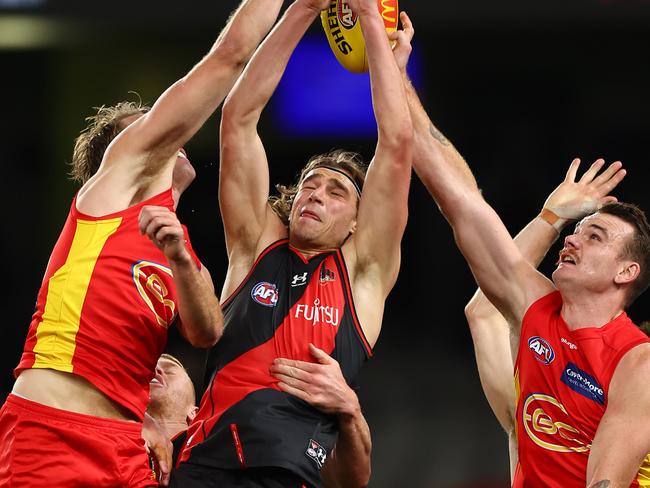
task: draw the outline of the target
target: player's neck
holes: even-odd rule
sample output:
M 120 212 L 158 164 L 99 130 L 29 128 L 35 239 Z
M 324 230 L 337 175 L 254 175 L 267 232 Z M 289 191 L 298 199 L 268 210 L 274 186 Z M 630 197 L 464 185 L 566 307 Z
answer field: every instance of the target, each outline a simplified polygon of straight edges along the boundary
M 570 330 L 575 330 L 588 327 L 601 327 L 612 321 L 624 311 L 620 297 L 616 294 L 607 295 L 605 294 L 563 294 L 563 303 L 561 315 Z
M 292 249 L 301 254 L 304 258 L 308 260 L 317 255 L 327 252 L 333 251 L 338 248 L 335 246 L 328 247 L 324 246 L 316 246 L 307 242 L 300 242 L 299 240 L 290 238 L 290 242 L 289 243 Z

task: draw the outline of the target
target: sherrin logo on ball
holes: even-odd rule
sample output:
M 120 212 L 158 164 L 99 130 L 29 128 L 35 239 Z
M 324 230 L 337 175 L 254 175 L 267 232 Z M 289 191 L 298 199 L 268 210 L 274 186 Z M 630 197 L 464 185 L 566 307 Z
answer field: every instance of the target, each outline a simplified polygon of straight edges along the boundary
M 339 63 L 346 69 L 355 73 L 368 72 L 368 64 L 365 46 L 360 23 L 357 14 L 353 12 L 346 0 L 331 0 L 329 8 L 321 12 L 321 20 L 330 46 Z M 397 30 L 399 16 L 398 12 L 398 0 L 377 0 L 378 9 L 383 19 L 386 31 L 390 33 Z
M 338 19 L 340 23 L 345 29 L 349 29 L 353 28 L 356 24 L 358 18 L 356 13 L 354 13 L 349 5 L 347 1 L 341 1 L 337 3 L 337 13 Z

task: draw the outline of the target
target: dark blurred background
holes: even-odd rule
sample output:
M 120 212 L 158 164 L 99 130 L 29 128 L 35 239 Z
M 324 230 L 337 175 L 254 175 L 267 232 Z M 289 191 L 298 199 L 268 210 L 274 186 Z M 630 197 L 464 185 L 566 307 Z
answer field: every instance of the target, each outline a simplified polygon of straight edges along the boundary
M 514 233 L 538 212 L 574 157 L 582 157 L 584 168 L 598 157 L 623 161 L 630 174 L 614 194 L 648 209 L 647 166 L 650 101 L 650 0 L 586 0 L 533 2 L 460 0 L 421 1 L 402 0 L 400 7 L 410 12 L 417 29 L 413 68 L 424 104 L 434 121 L 466 157 L 487 197 Z M 206 53 L 237 1 L 208 2 L 83 2 L 79 0 L 0 0 L 0 68 L 2 72 L 0 144 L 3 178 L 2 205 L 6 213 L 2 243 L 8 274 L 3 301 L 7 315 L 0 333 L 3 351 L 0 369 L 0 400 L 12 389 L 11 371 L 19 358 L 40 282 L 52 247 L 65 220 L 76 187 L 67 178 L 73 141 L 94 106 L 135 98 L 134 90 L 149 104 Z M 482 394 L 463 308 L 475 288 L 472 277 L 454 244 L 450 230 L 419 181 L 414 178 L 410 200 L 410 221 L 404 238 L 402 272 L 387 305 L 383 329 L 372 360 L 364 369 L 360 397 L 373 433 L 373 487 L 495 488 L 508 486 L 507 443 Z M 193 244 L 220 288 L 226 263 L 216 195 L 218 172 L 218 112 L 186 147 L 199 175 L 178 209 L 191 232 Z M 290 110 L 292 88 L 266 110 L 260 128 L 271 163 L 272 181 L 290 181 L 310 155 L 340 146 L 372 156 L 373 137 L 355 135 L 355 129 L 333 136 L 294 134 L 283 121 L 284 110 Z M 291 69 L 308 89 L 321 79 L 313 71 L 332 57 L 305 56 Z M 332 64 L 339 102 L 361 111 L 345 96 L 345 84 L 363 81 Z M 172 336 L 169 348 L 188 362 L 198 383 L 201 357 Z M 635 320 L 650 318 L 647 298 L 642 298 L 629 312 Z M 321 27 L 315 24 L 308 41 L 325 45 Z M 327 90 L 316 90 L 324 106 L 332 102 Z M 557 245 L 542 268 L 550 272 Z

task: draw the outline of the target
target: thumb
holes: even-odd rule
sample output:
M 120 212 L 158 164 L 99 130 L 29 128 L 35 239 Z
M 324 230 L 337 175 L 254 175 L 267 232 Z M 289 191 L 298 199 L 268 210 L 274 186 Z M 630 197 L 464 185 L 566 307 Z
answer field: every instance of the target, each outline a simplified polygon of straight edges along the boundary
M 329 355 L 322 350 L 310 343 L 309 346 L 311 355 L 320 363 L 323 364 L 328 364 L 334 361 Z

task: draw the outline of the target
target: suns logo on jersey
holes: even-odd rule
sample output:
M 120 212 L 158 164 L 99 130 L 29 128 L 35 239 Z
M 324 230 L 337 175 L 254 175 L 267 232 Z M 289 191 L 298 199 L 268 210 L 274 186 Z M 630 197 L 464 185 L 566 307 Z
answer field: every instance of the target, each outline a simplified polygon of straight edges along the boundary
M 172 277 L 172 273 L 171 269 L 157 263 L 146 261 L 139 261 L 133 265 L 132 270 L 133 279 L 137 290 L 156 318 L 158 325 L 168 328 L 175 318 L 175 302 L 169 297 L 170 293 L 165 281 L 162 276 Z
M 251 296 L 253 300 L 260 304 L 264 306 L 271 307 L 275 307 L 278 301 L 279 295 L 276 285 L 271 283 L 265 282 L 260 282 L 253 287 L 251 291 Z
M 591 446 L 589 439 L 576 428 L 571 425 L 571 418 L 563 405 L 553 397 L 545 394 L 533 393 L 526 398 L 522 411 L 523 423 L 526 433 L 535 444 L 545 449 L 557 452 L 572 452 L 576 453 L 589 451 Z
M 536 359 L 544 364 L 550 364 L 554 360 L 555 356 L 554 350 L 548 342 L 544 339 L 538 336 L 534 336 L 528 339 L 528 345 L 533 354 Z

